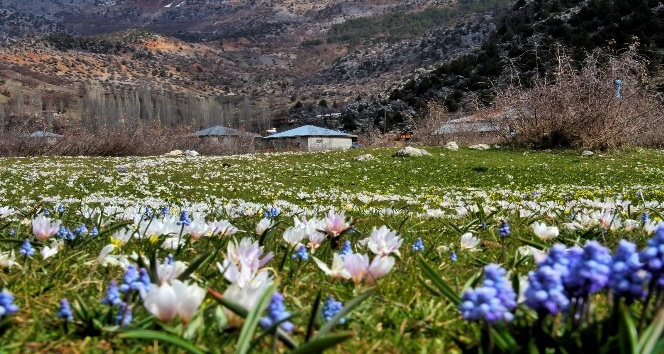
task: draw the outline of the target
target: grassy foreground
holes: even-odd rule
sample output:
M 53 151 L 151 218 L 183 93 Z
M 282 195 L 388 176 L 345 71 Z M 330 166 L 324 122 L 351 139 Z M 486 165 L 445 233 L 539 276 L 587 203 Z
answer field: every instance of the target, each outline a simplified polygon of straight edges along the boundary
M 332 349 L 338 352 L 437 352 L 460 351 L 478 339 L 478 328 L 463 320 L 455 306 L 422 284 L 418 252 L 458 293 L 487 263 L 501 263 L 513 274 L 525 276 L 536 264 L 520 247 L 530 245 L 549 247 L 556 242 L 572 245 L 595 239 L 613 250 L 622 238 L 644 247 L 663 211 L 664 152 L 652 150 L 633 150 L 583 157 L 577 152 L 553 153 L 495 149 L 483 151 L 467 150 L 452 151 L 427 147 L 432 156 L 405 158 L 392 157 L 393 149 L 365 149 L 343 152 L 266 154 L 224 157 L 93 158 L 89 157 L 0 158 L 0 206 L 14 211 L 0 212 L 0 286 L 13 294 L 20 311 L 3 319 L 0 331 L 0 351 L 145 352 L 179 352 L 182 348 L 164 341 L 123 338 L 122 331 L 140 328 L 162 332 L 184 339 L 200 350 L 214 352 L 234 352 L 242 334 L 232 315 L 209 293 L 190 323 L 157 321 L 144 306 L 138 293 L 123 298 L 133 308 L 133 320 L 128 326 L 116 327 L 112 319 L 118 309 L 101 303 L 112 278 L 121 284 L 127 263 L 141 265 L 137 255 L 152 256 L 161 263 L 171 253 L 177 260 L 189 264 L 203 255 L 204 260 L 188 281 L 224 294 L 230 283 L 215 265 L 229 257 L 228 243 L 245 237 L 264 238 L 264 250 L 275 254 L 266 268 L 292 317 L 294 329 L 290 336 L 298 343 L 304 343 L 316 293 L 347 302 L 370 288 L 376 291 L 347 315 L 345 323 L 335 326 L 331 333 L 350 333 L 353 337 Z M 385 225 L 404 239 L 392 270 L 373 284 L 331 279 L 312 260 L 313 256 L 330 265 L 334 251 L 326 241 L 305 261 L 292 258 L 294 248 L 285 241 L 282 233 L 296 222 L 292 218 L 323 218 L 330 212 L 344 212 L 354 226 L 341 237 L 351 241 L 354 252 L 371 253 L 357 242 L 370 236 L 374 227 Z M 167 220 L 160 212 L 165 205 L 176 219 L 186 210 L 194 221 L 228 221 L 239 230 L 232 236 L 204 236 L 197 241 L 183 225 L 179 231 L 177 248 L 164 247 L 169 234 L 138 233 L 128 240 L 118 233 L 124 229 L 131 233 L 154 220 Z M 40 240 L 33 235 L 31 220 L 43 214 L 73 231 L 85 224 L 88 232 Z M 537 220 L 560 228 L 560 235 L 551 241 L 535 237 L 531 225 Z M 267 336 L 256 341 L 263 329 L 259 326 L 253 338 L 258 352 L 286 351 L 286 347 Z M 75 309 L 72 323 L 56 317 L 61 298 L 67 298 Z M 505 219 L 512 227 L 503 255 L 497 229 Z M 478 246 L 461 248 L 460 236 L 469 232 L 482 241 Z M 256 234 L 256 226 L 266 215 L 275 226 L 268 233 Z M 30 258 L 18 253 L 27 238 L 36 251 Z M 110 260 L 99 256 L 108 244 L 114 245 Z M 47 246 L 59 250 L 45 260 L 40 252 Z M 410 247 L 420 237 L 426 249 L 419 252 Z M 326 322 L 319 313 L 313 328 L 318 329 Z M 358 162 L 355 157 L 370 153 L 374 158 Z

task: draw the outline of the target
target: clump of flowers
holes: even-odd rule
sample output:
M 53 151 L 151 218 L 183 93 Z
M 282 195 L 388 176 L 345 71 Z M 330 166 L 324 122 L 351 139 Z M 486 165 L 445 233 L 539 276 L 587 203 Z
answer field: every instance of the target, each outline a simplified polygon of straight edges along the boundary
M 488 323 L 501 322 L 508 322 L 512 320 L 514 316 L 511 311 L 516 307 L 516 294 L 505 277 L 506 271 L 501 267 L 495 264 L 490 264 L 485 267 L 485 278 L 482 286 L 467 291 L 463 294 L 459 308 L 462 313 L 463 318 L 467 320 L 484 321 Z
M 67 299 L 64 298 L 60 300 L 60 305 L 57 312 L 56 317 L 64 320 L 67 322 L 72 322 L 73 320 L 73 314 L 71 308 Z
M 656 285 L 660 290 L 664 288 L 664 223 L 660 223 L 654 233 L 653 237 L 648 242 L 646 246 L 639 254 L 639 259 L 642 264 L 643 262 L 643 268 L 650 273 L 652 284 Z
M 411 247 L 413 251 L 418 252 L 420 252 L 424 250 L 425 248 L 422 240 L 421 237 L 417 237 L 419 238 L 413 243 Z
M 267 308 L 267 316 L 260 319 L 260 324 L 266 329 L 277 323 L 281 322 L 279 325 L 280 328 L 287 332 L 292 332 L 295 326 L 294 324 L 286 319 L 291 316 L 290 312 L 286 311 L 284 303 L 284 298 L 282 294 L 276 291 L 272 296 L 270 303 Z
M 0 319 L 6 316 L 12 315 L 18 311 L 19 307 L 13 303 L 14 301 L 14 296 L 4 288 L 0 293 Z
M 123 279 L 123 283 L 120 285 L 119 290 L 124 293 L 131 291 L 136 291 L 149 290 L 151 286 L 151 282 L 148 274 L 146 268 L 140 268 L 138 271 L 134 265 L 129 265 L 126 270 Z
M 329 295 L 326 300 L 323 306 L 322 313 L 324 319 L 327 323 L 343 308 L 343 303 L 337 300 L 331 295 Z M 338 323 L 342 325 L 346 323 L 346 318 L 342 317 Z
M 626 303 L 630 304 L 637 300 L 646 296 L 646 291 L 644 287 L 650 277 L 650 273 L 642 269 L 643 265 L 639 260 L 639 255 L 637 252 L 635 244 L 625 240 L 621 240 L 619 244 L 615 255 L 612 257 L 610 265 L 610 274 L 608 284 L 615 299 L 624 298 Z

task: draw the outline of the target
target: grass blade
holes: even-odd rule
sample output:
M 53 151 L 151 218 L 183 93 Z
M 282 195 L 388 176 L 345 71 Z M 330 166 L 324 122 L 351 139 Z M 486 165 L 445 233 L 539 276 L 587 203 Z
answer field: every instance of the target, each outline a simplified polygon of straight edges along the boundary
M 153 340 L 157 340 L 169 343 L 174 345 L 190 353 L 199 354 L 205 354 L 205 352 L 197 348 L 189 342 L 183 339 L 173 335 L 158 331 L 150 330 L 134 330 L 119 334 L 118 337 L 125 339 L 134 339 Z
M 291 352 L 291 354 L 301 354 L 316 353 L 320 353 L 324 350 L 329 348 L 337 344 L 347 340 L 353 337 L 353 334 L 349 333 L 340 333 L 324 336 L 319 338 L 315 338 L 299 347 Z
M 633 321 L 627 309 L 623 303 L 620 309 L 620 319 L 619 332 L 618 336 L 620 348 L 621 353 L 636 353 L 637 347 L 637 331 Z
M 347 302 L 345 306 L 329 321 L 324 325 L 321 328 L 314 338 L 315 339 L 320 338 L 329 332 L 343 317 L 349 313 L 362 302 L 375 292 L 374 288 L 363 293 L 351 300 Z
M 538 242 L 520 237 L 516 237 L 516 238 L 527 245 L 531 246 L 539 250 L 543 250 L 548 248 L 550 247 L 546 245 Z
M 318 315 L 318 311 L 321 299 L 321 294 L 322 294 L 321 290 L 319 290 L 313 304 L 312 309 L 311 315 L 308 323 L 307 330 L 305 338 L 305 342 L 308 342 L 313 332 L 313 328 L 315 323 L 315 321 Z
M 656 353 L 656 348 L 660 347 L 662 344 L 660 339 L 664 330 L 664 309 L 660 309 L 654 318 L 652 322 L 643 332 L 638 342 L 637 347 L 637 352 L 643 354 Z
M 270 286 L 266 290 L 260 297 L 252 310 L 250 311 L 245 319 L 245 322 L 241 330 L 235 353 L 238 354 L 247 354 L 251 346 L 251 341 L 255 331 L 259 323 L 260 318 L 262 314 L 267 307 L 274 292 L 274 286 Z
M 425 259 L 421 256 L 419 256 L 419 261 L 422 268 L 423 273 L 429 278 L 441 294 L 442 294 L 455 305 L 460 305 L 461 299 L 457 293 L 440 277 L 434 269 L 429 266 Z
M 185 281 L 191 274 L 204 264 L 211 259 L 213 254 L 215 250 L 214 249 L 206 252 L 200 256 L 190 263 L 188 267 L 176 278 L 181 281 Z
M 232 301 L 224 298 L 222 294 L 210 288 L 209 287 L 208 293 L 218 302 L 223 306 L 227 308 L 235 314 L 244 318 L 248 317 L 248 311 L 243 306 Z M 278 327 L 276 332 L 279 340 L 285 344 L 289 349 L 293 349 L 297 347 L 297 344 L 286 332 L 279 328 Z
M 209 294 L 222 305 L 230 310 L 234 313 L 244 318 L 248 317 L 248 311 L 243 306 L 232 301 L 224 298 L 222 294 L 210 288 L 208 290 Z

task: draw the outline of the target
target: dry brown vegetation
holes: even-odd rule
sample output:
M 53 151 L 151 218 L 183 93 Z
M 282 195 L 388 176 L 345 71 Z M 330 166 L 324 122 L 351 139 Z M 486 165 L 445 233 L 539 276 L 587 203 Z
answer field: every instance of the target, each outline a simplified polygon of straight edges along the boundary
M 662 123 L 664 119 L 664 108 L 653 86 L 653 82 L 646 69 L 648 61 L 631 50 L 616 55 L 599 52 L 591 53 L 579 69 L 564 51 L 559 50 L 558 65 L 552 77 L 536 79 L 531 88 L 514 87 L 498 93 L 496 104 L 507 112 L 504 116 L 494 121 L 508 131 L 515 131 L 512 141 L 521 146 L 533 148 L 552 148 L 609 149 L 627 146 L 661 146 L 664 142 Z M 620 98 L 616 98 L 614 81 L 617 77 L 622 80 L 622 94 Z
M 57 138 L 30 138 L 25 135 L 14 132 L 2 134 L 0 138 L 0 156 L 26 156 L 49 155 L 80 156 L 148 156 L 161 155 L 174 150 L 194 150 L 205 155 L 225 155 L 256 152 L 262 149 L 260 138 L 242 137 L 233 138 L 220 142 L 200 138 L 190 135 L 191 127 L 169 128 L 156 124 L 140 124 L 136 127 L 120 126 L 104 129 L 95 134 L 83 130 L 74 135 L 70 135 Z

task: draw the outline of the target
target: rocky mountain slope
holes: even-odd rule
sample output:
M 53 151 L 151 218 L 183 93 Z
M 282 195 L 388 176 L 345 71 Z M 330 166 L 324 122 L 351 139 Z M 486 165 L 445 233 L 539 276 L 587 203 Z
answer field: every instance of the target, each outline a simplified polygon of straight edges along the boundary
M 7 34 L 0 39 L 0 100 L 0 117 L 16 117 L 25 112 L 16 107 L 39 104 L 29 100 L 38 96 L 44 111 L 56 109 L 74 121 L 83 117 L 80 101 L 91 92 L 99 92 L 104 102 L 100 107 L 121 102 L 147 87 L 156 112 L 160 101 L 169 100 L 177 117 L 166 119 L 162 116 L 150 117 L 168 124 L 196 121 L 200 125 L 210 123 L 215 119 L 198 120 L 204 109 L 184 109 L 184 103 L 193 99 L 242 102 L 229 108 L 230 114 L 239 115 L 232 122 L 246 121 L 255 116 L 274 116 L 280 122 L 298 123 L 328 113 L 341 111 L 346 104 L 359 98 L 379 95 L 405 75 L 460 55 L 478 46 L 495 31 L 495 14 L 508 0 L 441 0 L 391 1 L 385 0 L 297 1 L 263 0 L 251 1 L 217 0 L 155 1 L 121 0 L 45 0 L 38 2 L 4 0 L 0 2 L 1 32 Z M 327 122 L 334 127 L 341 127 L 341 122 Z M 112 119 L 104 116 L 103 121 L 112 123 Z M 243 107 L 249 99 L 251 108 Z

